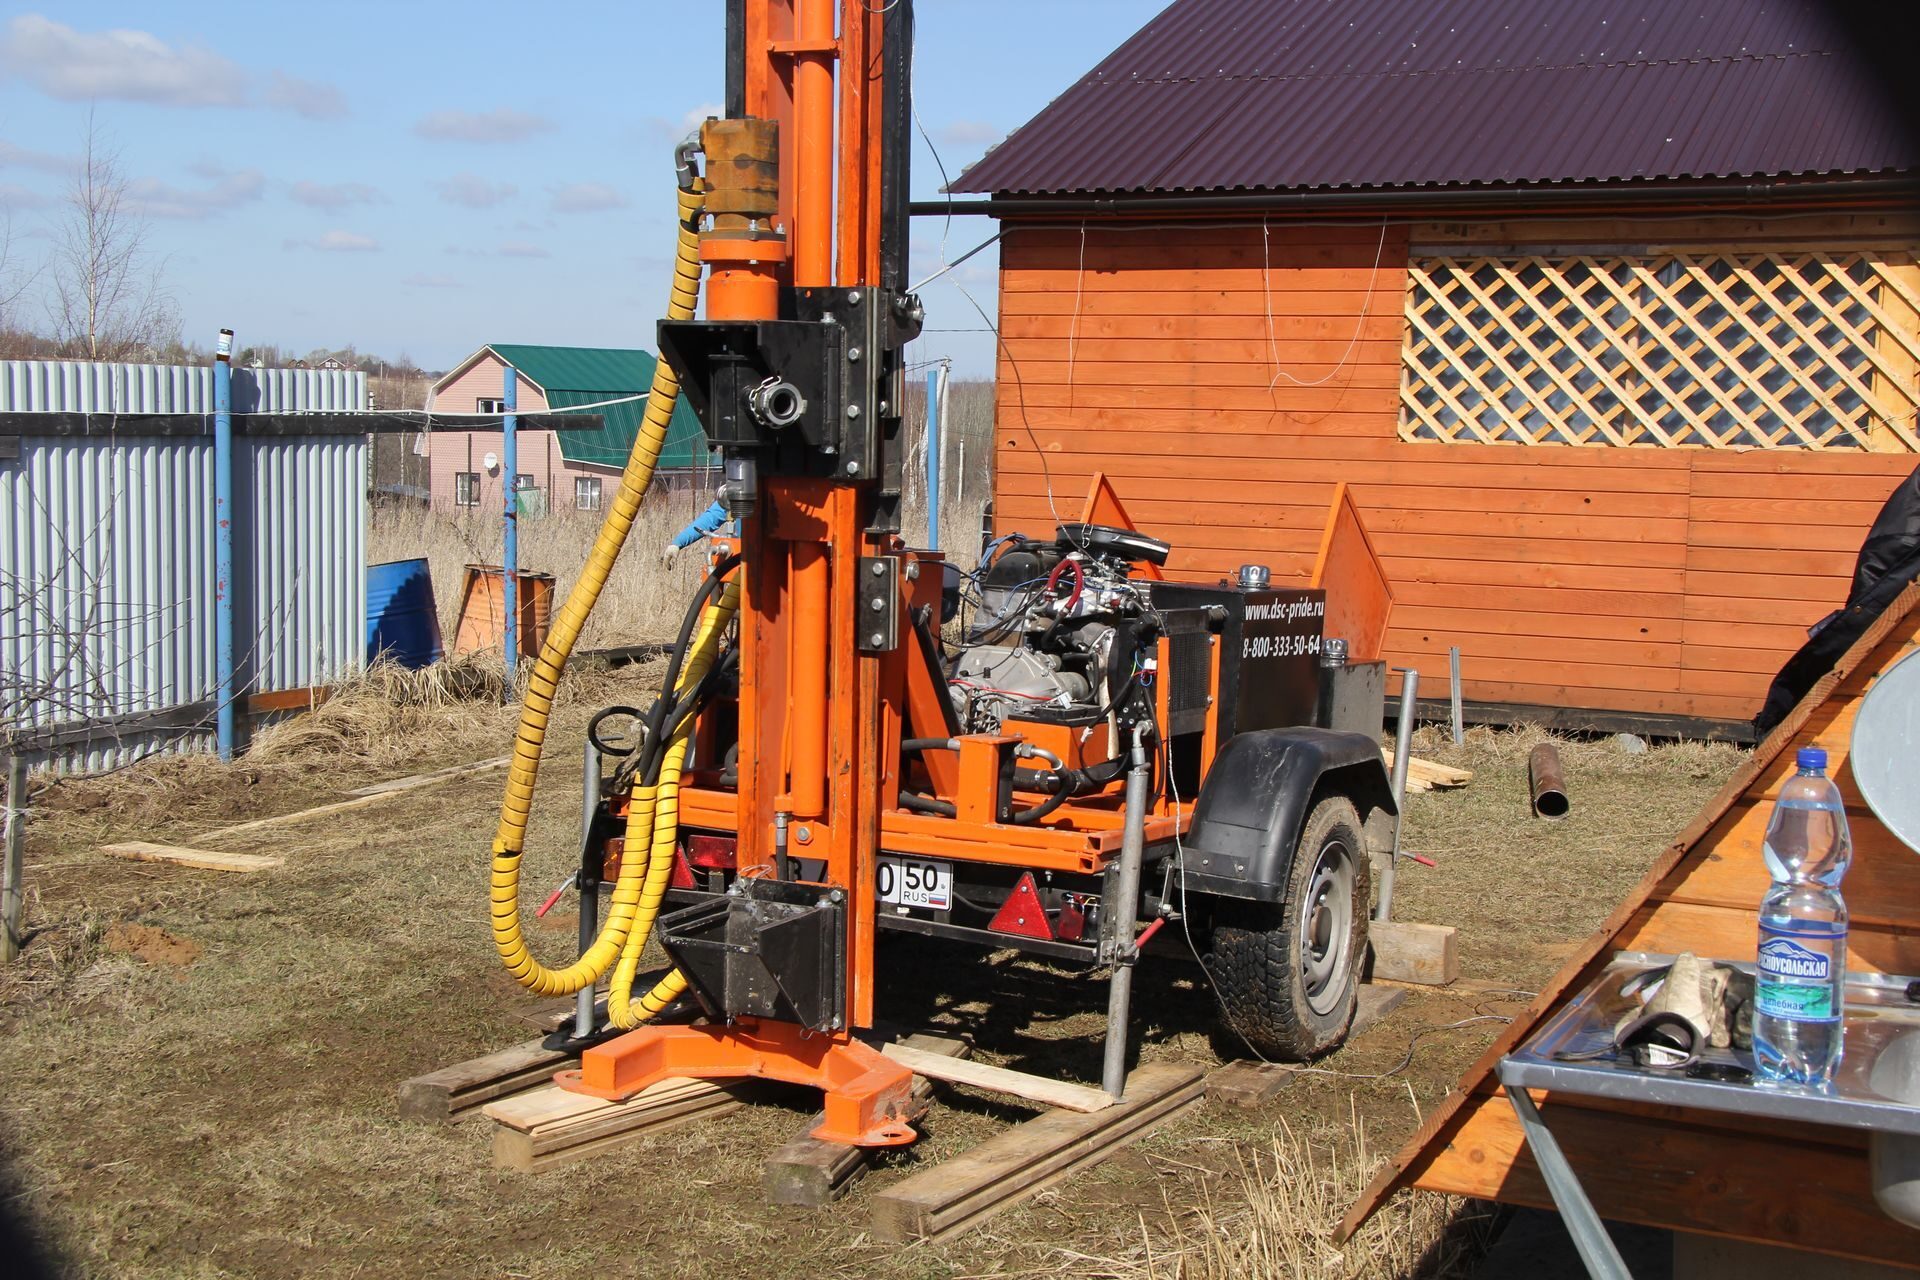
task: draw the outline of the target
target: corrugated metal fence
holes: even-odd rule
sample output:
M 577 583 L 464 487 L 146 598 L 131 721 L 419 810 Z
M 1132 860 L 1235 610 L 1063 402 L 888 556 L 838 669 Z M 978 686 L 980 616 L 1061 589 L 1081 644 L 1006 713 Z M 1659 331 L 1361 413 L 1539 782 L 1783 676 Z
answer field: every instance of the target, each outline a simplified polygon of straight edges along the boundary
M 61 730 L 39 757 L 64 770 L 95 770 L 162 749 L 207 749 L 214 690 L 212 376 L 208 368 L 17 361 L 0 363 L 0 411 L 207 414 L 205 434 L 123 435 L 92 421 L 87 434 L 19 435 L 16 457 L 0 457 L 0 729 Z M 361 666 L 364 654 L 367 440 L 361 434 L 249 435 L 244 414 L 367 409 L 366 376 L 345 370 L 233 370 L 236 447 L 236 652 L 240 690 L 253 693 L 317 686 Z

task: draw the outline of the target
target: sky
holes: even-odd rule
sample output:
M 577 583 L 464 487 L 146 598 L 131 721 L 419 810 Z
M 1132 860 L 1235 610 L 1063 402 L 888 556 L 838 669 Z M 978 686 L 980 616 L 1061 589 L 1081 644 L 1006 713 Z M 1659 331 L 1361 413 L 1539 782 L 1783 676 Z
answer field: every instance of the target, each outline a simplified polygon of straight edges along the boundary
M 155 0 L 0 7 L 0 207 L 11 222 L 13 258 L 29 267 L 43 255 L 89 121 L 118 158 L 189 339 L 209 348 L 218 328 L 300 352 L 349 345 L 443 370 L 489 341 L 648 347 L 664 301 L 673 217 L 672 145 L 724 98 L 722 0 L 531 5 L 477 0 L 338 0 L 322 6 L 267 0 L 236 8 Z M 951 176 L 1045 106 L 1164 6 L 1165 0 L 919 0 L 915 110 Z M 924 291 L 930 327 L 909 358 L 952 358 L 959 376 L 990 376 L 994 340 L 961 288 L 993 316 L 998 258 L 988 249 Z M 914 282 L 961 254 L 995 231 L 989 218 L 914 219 Z M 912 189 L 916 198 L 936 197 L 941 183 L 928 142 L 916 138 Z

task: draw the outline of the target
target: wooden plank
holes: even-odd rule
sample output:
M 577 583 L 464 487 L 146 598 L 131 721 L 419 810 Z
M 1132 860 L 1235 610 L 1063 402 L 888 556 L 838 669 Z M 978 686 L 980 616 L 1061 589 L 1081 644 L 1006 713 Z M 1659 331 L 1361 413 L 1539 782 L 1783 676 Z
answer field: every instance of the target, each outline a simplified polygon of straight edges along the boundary
M 326 686 L 320 686 L 250 694 L 245 699 L 245 710 L 250 715 L 258 715 L 309 710 L 327 701 L 333 694 L 333 688 Z
M 814 1137 L 811 1131 L 825 1121 L 824 1111 L 810 1117 L 800 1135 L 777 1150 L 768 1160 L 763 1171 L 762 1186 L 770 1203 L 812 1208 L 821 1207 L 844 1194 L 873 1167 L 873 1161 L 880 1150 L 830 1142 Z M 916 1033 L 902 1041 L 916 1048 L 950 1057 L 964 1057 L 971 1053 L 971 1045 L 950 1037 Z M 924 1111 L 932 1099 L 932 1082 L 916 1075 L 912 1087 L 915 1116 Z
M 491 1140 L 495 1166 L 526 1172 L 538 1172 L 596 1155 L 648 1136 L 698 1120 L 718 1117 L 740 1109 L 751 1082 L 672 1079 L 661 1081 L 629 1099 L 618 1102 L 570 1094 L 565 1099 L 550 1096 L 567 1093 L 554 1085 L 526 1097 L 488 1105 L 483 1112 L 496 1123 Z M 569 1105 L 572 1098 L 582 1099 L 586 1106 Z
M 493 759 L 449 767 L 434 771 L 381 782 L 349 791 L 350 796 L 373 796 L 433 785 L 440 782 L 506 767 L 511 760 L 511 756 L 502 756 Z
M 1421 777 L 1440 787 L 1457 787 L 1467 785 L 1474 776 L 1473 771 L 1448 765 L 1418 757 L 1412 757 L 1408 764 L 1408 777 Z M 1395 753 L 1392 747 L 1382 746 L 1383 761 L 1388 769 L 1392 770 L 1395 760 Z
M 1140 1067 L 1128 1078 L 1126 1100 L 1091 1115 L 1055 1109 L 1005 1131 L 965 1153 L 904 1180 L 873 1196 L 873 1230 L 880 1239 L 895 1242 L 948 1238 L 1099 1161 L 1168 1118 L 1200 1101 L 1204 1085 L 1199 1069 L 1188 1066 L 1154 1062 Z
M 284 859 L 276 856 L 238 854 L 137 841 L 131 841 L 101 846 L 101 852 L 113 857 L 138 861 L 166 863 L 201 869 L 241 873 L 254 872 L 278 867 L 284 864 Z
M 278 826 L 295 824 L 373 806 L 411 791 L 434 785 L 487 768 L 499 767 L 500 761 L 485 761 L 476 766 L 464 766 L 457 770 L 443 770 L 364 789 L 352 799 L 327 804 L 288 814 L 259 819 L 219 828 L 202 834 L 199 838 L 205 840 L 229 837 Z
M 1367 929 L 1371 955 L 1371 975 L 1374 979 L 1444 987 L 1459 977 L 1457 929 L 1451 926 L 1405 921 L 1372 921 Z
M 538 1038 L 407 1080 L 399 1086 L 398 1105 L 401 1118 L 441 1122 L 463 1118 L 490 1101 L 549 1083 L 556 1072 L 578 1064 L 578 1054 L 546 1048 Z
M 927 1078 L 1002 1093 L 1047 1106 L 1088 1113 L 1104 1110 L 1115 1105 L 1110 1095 L 1097 1088 L 1038 1076 L 968 1059 L 956 1058 L 896 1041 L 879 1047 L 882 1053 Z

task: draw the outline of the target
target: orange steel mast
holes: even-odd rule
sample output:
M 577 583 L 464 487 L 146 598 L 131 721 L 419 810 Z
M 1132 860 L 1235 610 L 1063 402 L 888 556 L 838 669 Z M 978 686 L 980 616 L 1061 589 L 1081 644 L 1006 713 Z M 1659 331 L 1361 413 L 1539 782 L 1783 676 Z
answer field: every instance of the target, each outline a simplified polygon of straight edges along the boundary
M 832 407 L 851 423 L 872 414 L 873 449 L 828 448 L 802 465 L 765 465 L 791 438 L 775 435 L 738 475 L 728 466 L 741 521 L 739 757 L 733 826 L 741 875 L 769 877 L 792 856 L 822 863 L 812 881 L 845 917 L 838 975 L 844 1012 L 822 1031 L 770 1019 L 737 1018 L 727 1025 L 645 1027 L 585 1052 L 580 1072 L 563 1074 L 562 1083 L 584 1092 L 620 1097 L 665 1076 L 759 1075 L 819 1086 L 828 1094 L 821 1138 L 876 1146 L 907 1142 L 910 1074 L 852 1036 L 873 1023 L 874 883 L 883 788 L 880 669 L 895 658 L 855 633 L 856 570 L 899 545 L 878 517 L 885 471 L 881 422 L 897 416 L 898 377 L 885 375 L 880 352 L 847 345 L 843 357 L 868 390 Z M 735 334 L 755 325 L 790 323 L 800 301 L 835 323 L 837 312 L 882 306 L 884 254 L 886 23 L 903 21 L 898 40 L 908 39 L 912 7 L 904 0 L 879 12 L 863 0 L 736 0 L 730 15 L 730 120 L 709 122 L 703 134 L 714 226 L 702 235 L 702 256 L 710 268 L 706 322 Z M 864 344 L 860 328 L 847 325 L 847 344 Z M 904 77 L 907 60 L 895 54 L 894 73 Z

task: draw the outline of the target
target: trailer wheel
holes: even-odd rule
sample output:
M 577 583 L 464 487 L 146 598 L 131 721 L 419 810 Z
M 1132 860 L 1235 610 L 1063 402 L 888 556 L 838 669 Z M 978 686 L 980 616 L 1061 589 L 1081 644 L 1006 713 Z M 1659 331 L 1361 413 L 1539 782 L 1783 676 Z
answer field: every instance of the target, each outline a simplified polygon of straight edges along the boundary
M 1208 970 L 1221 1003 L 1226 1043 L 1237 1047 L 1242 1040 L 1263 1057 L 1302 1061 L 1333 1049 L 1344 1039 L 1354 1013 L 1365 951 L 1370 898 L 1368 862 L 1362 824 L 1354 804 L 1343 796 L 1322 798 L 1310 812 L 1295 850 L 1285 895 L 1279 903 L 1220 901 L 1216 910 Z

